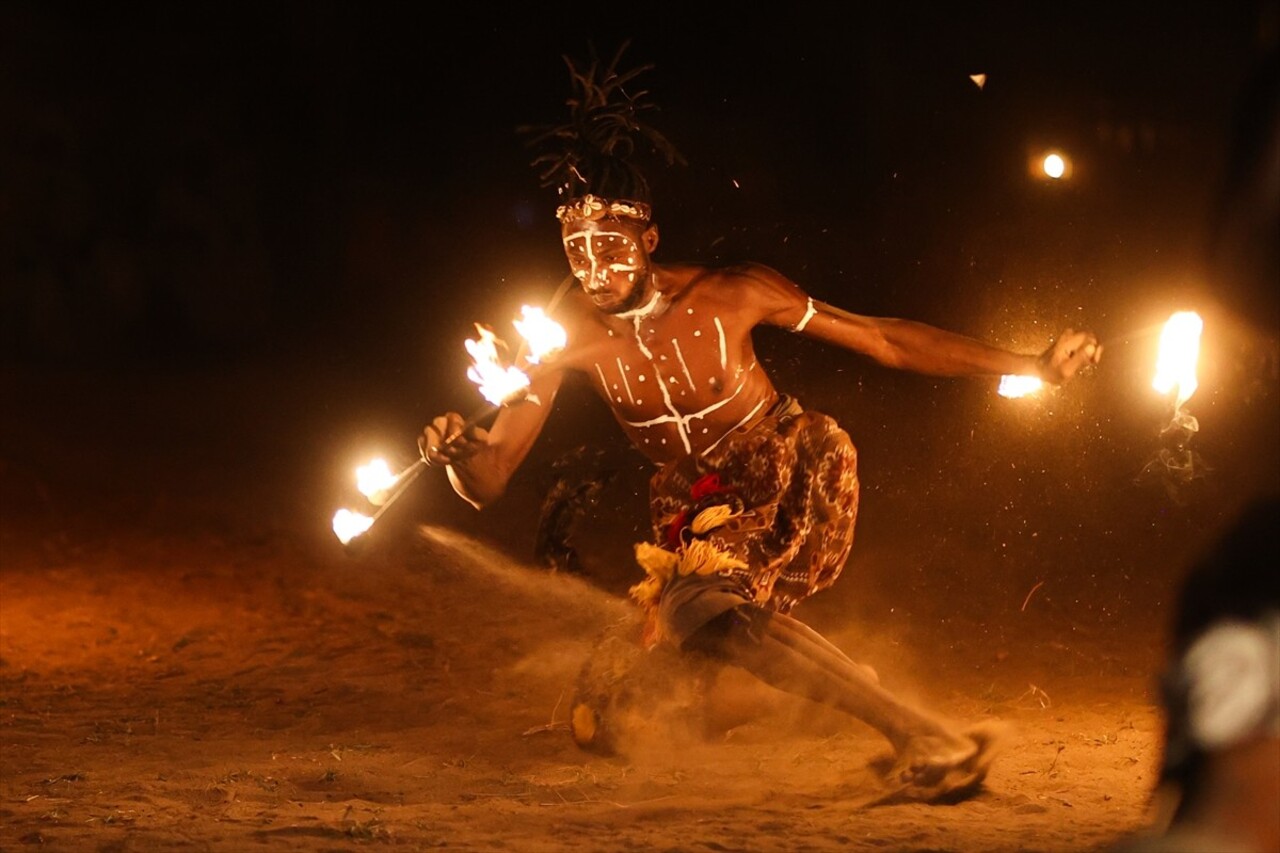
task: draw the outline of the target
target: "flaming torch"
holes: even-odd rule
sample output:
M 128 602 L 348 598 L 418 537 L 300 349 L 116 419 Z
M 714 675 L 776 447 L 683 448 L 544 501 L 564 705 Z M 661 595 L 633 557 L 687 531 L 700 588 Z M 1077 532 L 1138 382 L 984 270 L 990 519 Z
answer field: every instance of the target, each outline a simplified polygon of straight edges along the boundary
M 1143 469 L 1140 477 L 1160 476 L 1170 497 L 1179 502 L 1178 487 L 1186 484 L 1201 474 L 1205 464 L 1189 446 L 1191 439 L 1199 430 L 1198 420 L 1182 408 L 1198 388 L 1196 373 L 1203 322 L 1198 314 L 1184 311 L 1174 313 L 1163 327 L 1160 338 L 1156 371 L 1151 387 L 1163 395 L 1174 394 L 1173 412 L 1169 423 L 1162 429 L 1160 436 L 1165 445 Z
M 465 348 L 474 360 L 467 373 L 487 402 L 467 419 L 459 432 L 445 439 L 443 446 L 447 447 L 485 418 L 505 406 L 524 400 L 540 403 L 529 391 L 531 380 L 529 374 L 515 364 L 503 365 L 500 355 L 500 339 L 489 329 L 477 323 L 478 338 L 465 340 Z M 371 516 L 348 509 L 339 509 L 332 521 L 333 532 L 344 545 L 367 532 L 375 522 L 421 473 L 428 465 L 425 457 L 421 457 L 394 475 L 384 459 L 376 458 L 356 471 L 357 488 L 378 511 Z M 513 322 L 523 341 L 520 354 L 515 359 L 527 368 L 542 364 L 563 349 L 567 340 L 565 330 L 538 308 L 522 306 L 522 318 Z
M 1177 389 L 1174 407 L 1175 416 L 1198 388 L 1196 372 L 1203 321 L 1198 314 L 1191 312 L 1176 312 L 1166 323 L 1161 333 L 1156 372 L 1152 385 L 1155 390 L 1162 394 L 1168 394 L 1172 389 Z
M 1020 398 L 1035 393 L 1043 387 L 1043 381 L 1037 377 L 1025 375 L 1015 375 L 1011 374 L 1001 376 L 997 392 L 1000 396 L 1008 398 Z
M 422 467 L 420 459 L 397 474 L 392 473 L 386 461 L 379 457 L 356 469 L 357 488 L 373 506 L 380 507 L 372 516 L 349 509 L 339 509 L 332 521 L 333 532 L 344 546 L 352 540 L 368 531 L 386 509 L 416 478 Z
M 518 333 L 522 336 L 528 349 L 527 360 L 532 364 L 537 364 L 556 355 L 565 347 L 567 340 L 565 329 L 545 315 L 541 308 L 522 306 L 523 320 L 516 319 L 513 323 Z

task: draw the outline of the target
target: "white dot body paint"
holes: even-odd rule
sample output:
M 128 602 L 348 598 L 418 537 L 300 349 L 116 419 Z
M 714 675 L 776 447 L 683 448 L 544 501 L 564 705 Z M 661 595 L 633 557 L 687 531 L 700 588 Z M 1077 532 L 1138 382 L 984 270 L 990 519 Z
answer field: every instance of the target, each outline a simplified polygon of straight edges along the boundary
M 643 421 L 622 421 L 627 427 L 638 430 L 669 425 L 674 427 L 686 453 L 693 453 L 691 437 L 695 421 L 700 421 L 737 399 L 746 387 L 745 381 L 740 381 L 731 393 L 695 412 L 684 414 L 676 407 L 667 386 L 680 384 L 678 376 L 664 376 L 658 363 L 670 361 L 666 352 L 656 356 L 646 345 L 642 331 L 652 338 L 657 332 L 656 328 L 642 329 L 642 324 L 664 306 L 663 293 L 655 288 L 649 300 L 642 307 L 615 315 L 618 319 L 630 320 L 635 343 L 640 353 L 654 369 L 658 389 L 662 395 L 667 414 Z M 634 406 L 641 406 L 644 402 L 634 396 L 627 374 L 634 368 L 619 356 L 615 358 L 615 367 L 627 399 Z M 752 420 L 766 403 L 762 399 L 741 419 L 701 452 L 705 454 L 718 445 L 725 437 Z M 683 376 L 691 389 L 697 385 L 677 338 L 671 338 L 671 344 Z M 719 361 L 722 370 L 727 368 L 727 342 L 723 324 L 717 316 L 713 321 L 716 329 Z M 600 364 L 595 364 L 602 388 L 617 390 L 618 383 L 609 384 Z M 707 383 L 718 392 L 722 380 L 711 376 Z M 616 404 L 623 404 L 624 396 L 610 394 Z M 647 374 L 636 373 L 639 382 L 647 382 Z M 694 329 L 691 336 L 702 338 L 702 329 Z M 743 369 L 740 365 L 735 372 L 735 379 L 740 379 Z M 709 427 L 701 426 L 700 435 L 710 434 Z M 597 272 L 602 282 L 606 280 L 605 270 Z M 686 308 L 686 315 L 694 315 L 694 308 Z M 667 445 L 667 437 L 659 437 L 660 444 Z M 629 270 L 632 280 L 640 270 Z M 646 445 L 652 444 L 646 436 L 640 440 Z M 677 391 L 681 397 L 686 396 L 686 391 L 682 388 Z M 589 239 L 588 254 L 594 259 Z M 622 271 L 615 264 L 609 271 Z M 609 336 L 615 336 L 614 330 L 608 329 Z M 567 244 L 575 235 L 565 239 Z M 754 362 L 747 370 L 756 368 Z
M 626 273 L 629 281 L 634 282 L 639 269 L 636 265 L 634 250 L 638 248 L 630 236 L 619 232 L 585 229 L 565 235 L 562 241 L 567 253 L 573 244 L 581 242 L 586 264 L 586 269 L 574 269 L 573 274 L 588 290 L 592 289 L 589 283 L 594 282 L 605 283 L 610 272 Z M 597 239 L 612 244 L 622 241 L 628 245 L 633 253 L 623 264 L 609 264 L 597 256 Z

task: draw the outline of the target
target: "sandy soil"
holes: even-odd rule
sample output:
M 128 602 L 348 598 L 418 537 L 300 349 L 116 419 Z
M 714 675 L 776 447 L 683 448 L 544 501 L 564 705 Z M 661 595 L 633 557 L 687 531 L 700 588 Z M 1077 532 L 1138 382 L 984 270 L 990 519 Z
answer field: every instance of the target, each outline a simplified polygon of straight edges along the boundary
M 980 793 L 955 805 L 874 804 L 884 790 L 871 765 L 888 746 L 871 728 L 725 675 L 711 697 L 761 706 L 760 718 L 734 727 L 695 725 L 698 710 L 652 726 L 637 752 L 608 758 L 577 749 L 565 727 L 574 679 L 598 631 L 630 612 L 624 591 L 634 569 L 551 575 L 527 558 L 531 504 L 519 497 L 480 515 L 452 500 L 442 482 L 429 482 L 388 512 L 360 551 L 345 552 L 328 531 L 352 422 L 326 408 L 332 381 L 262 371 L 107 382 L 98 376 L 7 375 L 5 435 L 0 586 L 0 850 L 333 850 L 357 847 L 550 850 L 1082 850 L 1100 847 L 1148 822 L 1162 724 L 1153 689 L 1173 572 L 1151 573 L 1148 587 L 1117 610 L 1097 588 L 1004 572 L 993 554 L 950 546 L 947 558 L 964 570 L 945 574 L 920 558 L 918 536 L 893 522 L 890 493 L 868 492 L 868 526 L 844 579 L 797 612 L 880 673 L 887 687 L 966 722 L 997 720 L 1009 726 L 1004 748 Z M 634 528 L 611 527 L 611 504 L 587 521 L 591 536 L 627 545 Z

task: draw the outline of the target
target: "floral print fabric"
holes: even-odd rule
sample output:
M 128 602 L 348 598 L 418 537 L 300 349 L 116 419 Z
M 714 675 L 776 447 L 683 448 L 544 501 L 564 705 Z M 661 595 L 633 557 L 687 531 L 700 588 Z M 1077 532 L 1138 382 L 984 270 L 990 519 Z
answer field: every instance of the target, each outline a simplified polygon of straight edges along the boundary
M 859 497 L 855 446 L 833 418 L 820 413 L 805 411 L 792 399 L 784 397 L 762 421 L 727 438 L 703 456 L 692 456 L 667 465 L 650 480 L 650 502 L 655 541 L 668 550 L 681 551 L 694 539 L 704 540 L 746 565 L 726 572 L 742 584 L 756 602 L 786 614 L 798 602 L 836 581 L 851 550 Z

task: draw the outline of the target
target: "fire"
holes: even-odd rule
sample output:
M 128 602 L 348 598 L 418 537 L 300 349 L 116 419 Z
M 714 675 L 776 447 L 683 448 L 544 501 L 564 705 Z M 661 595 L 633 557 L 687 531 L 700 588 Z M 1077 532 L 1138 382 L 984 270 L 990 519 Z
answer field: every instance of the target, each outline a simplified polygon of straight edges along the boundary
M 391 489 L 397 481 L 398 477 L 391 472 L 386 461 L 381 458 L 375 458 L 366 465 L 358 467 L 356 472 L 357 488 L 363 494 L 374 504 L 382 503 L 387 491 Z
M 345 545 L 353 539 L 367 531 L 372 525 L 374 521 L 372 517 L 346 509 L 340 509 L 333 518 L 332 525 L 334 532 L 341 543 Z
M 496 405 L 500 405 L 520 395 L 530 384 L 529 376 L 514 366 L 502 367 L 496 344 L 498 339 L 489 329 L 477 324 L 480 339 L 466 339 L 465 347 L 474 360 L 473 366 L 468 369 L 467 375 L 478 387 L 485 399 Z
M 379 510 L 372 516 L 342 508 L 333 516 L 332 527 L 338 539 L 345 545 L 368 530 L 387 509 L 428 466 L 424 457 L 397 474 L 391 471 L 384 458 L 375 458 L 355 471 L 357 488 Z M 538 403 L 537 398 L 529 393 L 530 377 L 515 365 L 503 365 L 498 347 L 507 348 L 491 330 L 480 324 L 475 324 L 480 337 L 465 340 L 465 346 L 474 361 L 467 374 L 487 401 L 497 408 L 523 399 Z M 523 306 L 523 320 L 515 320 L 515 327 L 527 343 L 528 353 L 523 360 L 525 366 L 535 365 L 565 348 L 567 337 L 562 326 L 548 318 L 541 309 Z M 475 414 L 464 426 L 463 432 L 493 410 Z
M 997 393 L 1001 396 L 1008 398 L 1019 398 L 1039 391 L 1043 386 L 1043 381 L 1037 377 L 1021 375 L 1005 375 L 1001 377 Z
M 1198 386 L 1196 372 L 1203 321 L 1195 312 L 1176 312 L 1167 321 L 1161 333 L 1156 373 L 1152 385 L 1155 390 L 1165 395 L 1176 387 L 1177 391 L 1175 410 L 1180 409 L 1194 393 Z
M 564 328 L 546 315 L 541 308 L 522 306 L 523 320 L 515 319 L 514 324 L 518 332 L 527 342 L 529 349 L 528 361 L 533 364 L 537 364 L 544 359 L 552 356 L 564 348 L 567 340 Z

